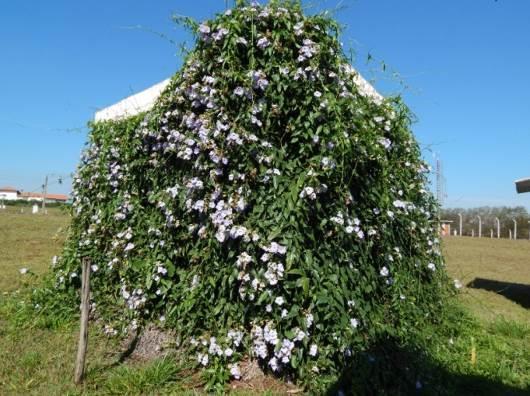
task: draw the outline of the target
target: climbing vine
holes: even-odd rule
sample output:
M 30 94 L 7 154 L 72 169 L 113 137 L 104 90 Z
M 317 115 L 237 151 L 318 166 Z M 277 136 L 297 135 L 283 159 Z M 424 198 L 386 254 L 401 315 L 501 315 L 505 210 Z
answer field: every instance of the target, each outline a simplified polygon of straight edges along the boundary
M 103 322 L 108 335 L 121 335 L 150 321 L 177 331 L 179 347 L 188 351 L 199 367 L 213 368 L 223 378 L 240 378 L 240 361 L 250 358 L 258 361 L 265 370 L 321 387 L 334 380 L 355 356 L 383 335 L 403 336 L 442 309 L 446 282 L 436 229 L 436 204 L 426 186 L 427 169 L 411 131 L 411 114 L 399 98 L 384 99 L 362 81 L 341 50 L 338 24 L 325 14 L 305 16 L 298 1 L 272 1 L 265 7 L 244 2 L 206 22 L 189 24 L 196 34 L 196 46 L 151 111 L 123 120 L 92 123 L 88 144 L 74 180 L 73 221 L 64 250 L 54 266 L 53 279 L 55 291 L 70 296 L 79 286 L 80 257 L 92 258 L 93 313 Z

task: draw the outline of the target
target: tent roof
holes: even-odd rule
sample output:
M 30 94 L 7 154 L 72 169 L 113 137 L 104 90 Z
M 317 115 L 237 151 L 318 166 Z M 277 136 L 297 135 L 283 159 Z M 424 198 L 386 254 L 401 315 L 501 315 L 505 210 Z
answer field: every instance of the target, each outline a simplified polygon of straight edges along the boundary
M 118 102 L 95 113 L 95 121 L 115 120 L 129 117 L 151 109 L 157 99 L 169 83 L 171 79 L 167 79 L 154 85 L 147 89 L 126 98 Z
M 117 120 L 129 117 L 151 109 L 160 95 L 170 82 L 169 78 L 122 100 L 111 106 L 101 109 L 95 113 L 95 121 Z M 381 102 L 383 98 L 368 81 L 367 81 L 356 71 L 353 79 L 360 89 L 361 94 L 370 97 L 376 102 Z

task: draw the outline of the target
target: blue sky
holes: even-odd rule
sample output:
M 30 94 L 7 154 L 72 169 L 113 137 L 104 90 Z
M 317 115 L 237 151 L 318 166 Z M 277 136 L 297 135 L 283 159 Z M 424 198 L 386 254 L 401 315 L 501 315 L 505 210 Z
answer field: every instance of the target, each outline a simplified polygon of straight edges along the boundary
M 530 175 L 530 125 L 527 121 L 530 111 L 530 2 L 521 0 L 451 0 L 441 1 L 399 0 L 327 0 L 306 2 L 312 12 L 323 9 L 336 9 L 336 18 L 345 25 L 343 40 L 345 47 L 354 49 L 357 59 L 354 65 L 384 94 L 402 94 L 419 121 L 412 127 L 424 149 L 426 159 L 433 162 L 432 150 L 443 160 L 448 206 L 523 205 L 530 209 L 530 195 L 517 196 L 513 183 L 515 179 Z M 170 20 L 174 12 L 202 20 L 225 8 L 225 0 L 168 1 L 126 0 L 78 2 L 62 0 L 5 2 L 0 15 L 0 146 L 0 185 L 12 185 L 27 191 L 39 190 L 46 174 L 52 174 L 50 192 L 69 192 L 69 179 L 62 185 L 57 184 L 58 175 L 67 175 L 74 170 L 86 138 L 86 123 L 92 118 L 95 111 L 166 78 L 178 70 L 182 62 L 177 49 L 169 40 L 191 44 L 190 36 Z M 375 59 L 367 64 L 368 53 Z M 386 64 L 386 72 L 382 71 L 381 62 Z

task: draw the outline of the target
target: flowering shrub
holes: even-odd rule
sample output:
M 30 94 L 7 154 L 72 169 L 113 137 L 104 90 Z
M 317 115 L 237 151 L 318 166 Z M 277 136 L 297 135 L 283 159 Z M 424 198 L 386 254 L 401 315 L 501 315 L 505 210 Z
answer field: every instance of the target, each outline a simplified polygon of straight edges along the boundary
M 403 336 L 441 310 L 446 282 L 436 231 L 436 204 L 425 188 L 427 167 L 420 159 L 420 151 L 410 131 L 410 114 L 399 99 L 382 99 L 364 86 L 340 49 L 337 24 L 325 15 L 304 16 L 298 2 L 272 1 L 267 7 L 242 3 L 214 19 L 192 27 L 197 33 L 196 47 L 151 111 L 125 120 L 94 123 L 74 183 L 73 224 L 63 253 L 54 266 L 55 289 L 69 293 L 79 287 L 80 258 L 92 258 L 92 305 L 109 335 L 121 334 L 150 320 L 177 330 L 181 347 L 192 352 L 199 366 L 209 367 L 226 377 L 240 378 L 239 362 L 248 358 L 257 360 L 265 369 L 322 386 L 335 378 L 354 356 L 384 334 Z

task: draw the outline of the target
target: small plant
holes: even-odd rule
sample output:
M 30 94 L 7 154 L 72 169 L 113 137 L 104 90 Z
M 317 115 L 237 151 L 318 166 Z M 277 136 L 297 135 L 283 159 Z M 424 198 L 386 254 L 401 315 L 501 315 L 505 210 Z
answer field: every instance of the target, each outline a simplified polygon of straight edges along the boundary
M 150 321 L 177 331 L 181 346 L 213 380 L 211 386 L 242 376 L 238 363 L 244 358 L 256 359 L 268 371 L 306 383 L 317 391 L 328 388 L 374 341 L 385 337 L 406 338 L 425 322 L 433 323 L 444 306 L 447 283 L 437 235 L 437 205 L 426 187 L 427 166 L 420 158 L 420 150 L 410 131 L 411 115 L 399 98 L 384 99 L 366 87 L 341 50 L 338 24 L 325 14 L 305 16 L 298 1 L 272 1 L 264 7 L 240 1 L 235 8 L 200 24 L 188 23 L 198 36 L 195 48 L 151 111 L 125 120 L 92 123 L 89 143 L 74 180 L 73 220 L 64 250 L 54 268 L 50 293 L 66 297 L 75 308 L 82 256 L 92 258 L 93 313 L 105 321 L 108 334 L 123 334 Z

